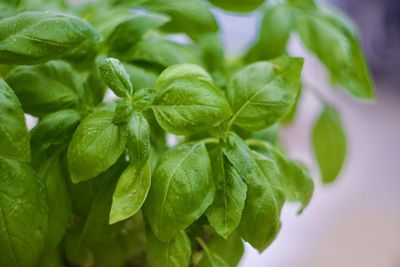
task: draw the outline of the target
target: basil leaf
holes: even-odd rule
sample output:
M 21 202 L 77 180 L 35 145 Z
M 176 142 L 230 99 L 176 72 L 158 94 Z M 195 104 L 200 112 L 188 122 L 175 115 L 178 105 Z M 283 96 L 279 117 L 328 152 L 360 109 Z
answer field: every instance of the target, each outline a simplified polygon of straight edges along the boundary
M 6 18 L 0 21 L 0 64 L 35 64 L 58 58 L 71 51 L 77 47 L 87 43 L 94 44 L 99 38 L 97 34 L 89 24 L 81 19 L 72 15 L 51 11 L 46 11 L 42 12 L 23 12 L 11 17 Z
M 286 46 L 289 39 L 292 28 L 293 28 L 294 18 L 293 12 L 290 6 L 285 4 L 270 5 L 265 11 L 261 22 L 258 39 L 248 52 L 247 51 L 246 59 L 251 62 L 261 60 L 266 60 L 274 58 L 284 54 L 285 52 Z
M 209 264 L 209 266 L 214 267 L 229 267 L 229 266 L 222 257 L 221 257 L 209 249 L 204 242 L 199 238 L 197 238 L 197 239 L 205 253 L 206 256 Z
M 150 187 L 151 181 L 151 172 L 150 165 L 148 162 L 142 167 L 137 165 L 133 163 L 123 172 L 118 182 L 113 195 L 113 199 L 110 214 L 110 218 L 109 223 L 112 224 L 119 221 L 126 219 L 132 216 L 137 213 L 143 204 L 147 196 Z
M 123 57 L 127 61 L 143 61 L 159 65 L 163 67 L 167 67 L 175 64 L 184 63 L 189 63 L 200 64 L 201 62 L 198 53 L 192 46 L 180 44 L 170 41 L 159 39 L 146 39 L 141 41 L 131 49 L 126 52 Z
M 106 170 L 118 160 L 119 156 L 123 153 L 126 142 L 126 137 L 123 130 L 112 123 L 113 113 L 106 111 L 98 111 L 87 116 L 77 128 L 70 143 L 68 151 L 68 157 L 69 169 L 72 181 L 76 183 L 82 181 L 87 180 L 96 176 Z
M 166 242 L 162 242 L 158 240 L 156 236 L 148 230 L 148 255 L 149 267 L 157 267 L 161 266 L 166 267 L 185 267 L 189 266 L 190 262 L 191 254 L 191 246 L 190 241 L 187 235 L 183 230 L 179 232 L 176 237 Z
M 24 163 L 0 157 L 0 222 L 0 248 L 0 266 L 15 267 L 26 267 L 37 266 L 43 250 L 46 236 L 48 213 L 45 191 L 43 186 L 31 167 Z
M 52 113 L 42 118 L 38 123 L 31 131 L 31 146 L 32 150 L 36 155 L 41 152 L 49 148 L 54 145 L 63 145 L 67 143 L 71 140 L 73 134 L 80 121 L 81 117 L 80 113 L 75 110 L 62 110 L 57 112 Z M 36 165 L 36 160 L 33 158 L 33 165 Z
M 301 39 L 305 46 L 315 54 L 328 69 L 333 83 L 341 86 L 355 97 L 366 99 L 374 99 L 374 90 L 370 74 L 361 48 L 353 29 L 349 27 L 347 22 L 342 21 L 339 16 L 333 16 L 323 11 L 319 10 L 316 7 L 312 9 L 299 9 L 300 11 L 296 17 L 296 23 Z
M 230 113 L 230 108 L 222 92 L 213 85 L 209 80 L 204 78 L 204 73 L 200 71 L 196 73 L 198 66 L 184 65 L 174 66 L 166 70 L 161 74 L 157 83 L 157 90 L 152 109 L 158 122 L 164 130 L 179 135 L 186 135 L 195 133 L 210 128 L 227 119 Z M 176 70 L 193 68 L 195 72 L 185 71 L 181 74 Z
M 260 252 L 264 251 L 276 237 L 281 227 L 280 218 L 281 209 L 285 201 L 283 187 L 280 180 L 279 170 L 273 161 L 258 153 L 253 151 L 252 154 L 254 158 L 255 165 L 252 172 L 248 175 L 248 187 L 246 203 L 243 212 L 241 221 L 238 229 L 242 238 L 248 242 Z
M 312 137 L 313 148 L 320 170 L 322 177 L 322 181 L 327 184 L 333 182 L 338 175 L 344 163 L 346 155 L 346 137 L 342 123 L 338 113 L 332 106 L 325 106 L 313 128 Z
M 30 143 L 30 137 L 25 123 L 24 112 L 18 99 L 12 90 L 3 79 L 0 79 L 0 152 L 0 156 L 12 159 L 29 162 L 31 157 L 29 141 Z
M 239 171 L 228 160 L 221 150 L 218 150 L 215 156 L 213 154 L 212 163 L 214 180 L 216 188 L 216 192 L 214 201 L 206 211 L 206 215 L 210 224 L 220 236 L 227 238 L 238 225 L 239 225 L 246 198 L 247 187 L 244 181 L 245 177 L 242 177 Z
M 312 179 L 302 165 L 290 159 L 285 157 L 282 153 L 275 149 L 269 149 L 269 150 L 274 158 L 280 171 L 283 183 L 286 198 L 290 201 L 297 201 L 301 202 L 301 206 L 298 213 L 302 213 L 309 203 L 313 194 L 314 188 L 314 184 Z
M 244 246 L 242 241 L 237 231 L 235 231 L 226 239 L 225 239 L 215 234 L 207 243 L 209 250 L 218 255 L 231 267 L 237 267 L 243 255 L 244 251 Z M 209 261 L 203 256 L 200 261 L 195 267 L 211 267 Z
M 143 68 L 133 64 L 124 64 L 125 68 L 129 75 L 132 84 L 134 89 L 136 90 L 144 88 L 154 88 L 155 85 L 157 80 L 158 75 L 150 70 Z
M 178 235 L 180 231 L 184 229 L 200 217 L 212 202 L 214 194 L 211 173 L 210 161 L 204 144 L 198 143 L 188 143 L 176 147 L 165 152 L 159 161 L 153 174 L 152 183 L 144 208 L 145 214 L 155 235 L 162 241 L 166 241 L 170 240 Z
M 218 7 L 228 11 L 239 12 L 249 12 L 255 10 L 265 2 L 265 0 L 209 0 L 212 4 Z
M 177 0 L 173 1 L 165 0 L 152 0 L 149 5 L 151 9 L 160 12 L 167 14 L 172 19 L 162 29 L 173 32 L 184 32 L 195 38 L 199 35 L 209 32 L 215 32 L 218 30 L 218 26 L 213 14 L 209 9 L 206 4 L 198 0 Z
M 130 159 L 131 163 L 135 164 L 140 170 L 144 164 L 145 165 L 149 158 L 150 152 L 150 127 L 146 119 L 142 115 L 138 113 L 133 113 L 129 119 L 126 125 L 127 144 L 126 145 L 128 155 Z
M 100 71 L 98 67 L 99 63 L 96 62 L 95 66 L 92 69 L 83 84 L 83 94 L 81 97 L 84 103 L 91 107 L 93 107 L 97 105 L 102 102 L 103 98 L 104 98 L 107 87 L 105 83 L 103 82 Z
M 47 257 L 52 257 L 52 254 L 57 254 L 57 247 L 63 238 L 70 218 L 71 206 L 71 200 L 66 181 L 66 176 L 63 171 L 61 160 L 57 153 L 44 160 L 42 164 L 36 168 L 37 174 L 41 177 L 45 183 L 47 191 L 48 205 L 49 209 L 48 226 L 44 251 L 42 258 L 42 262 L 45 262 Z
M 232 78 L 229 84 L 227 94 L 230 103 L 234 114 L 231 120 L 233 123 L 249 131 L 260 130 L 274 124 L 284 118 L 290 111 L 295 102 L 300 86 L 300 79 L 303 60 L 299 58 L 282 57 L 269 62 L 258 62 L 247 66 L 235 74 Z
M 20 100 L 23 108 L 26 112 L 38 117 L 63 109 L 72 108 L 76 108 L 78 105 L 79 81 L 79 77 L 70 65 L 62 61 L 53 61 L 45 64 L 32 66 L 19 66 L 12 71 L 7 77 L 7 81 L 13 89 Z
M 253 162 L 251 154 L 249 149 L 247 145 L 236 133 L 232 132 L 228 132 L 228 133 L 224 139 L 222 149 L 224 154 L 231 163 L 237 170 L 242 177 L 243 180 L 246 180 L 247 175 L 248 175 L 252 168 Z
M 100 72 L 104 81 L 113 92 L 118 96 L 123 98 L 130 97 L 133 93 L 133 87 L 131 83 L 129 75 L 122 64 L 118 59 L 112 58 L 107 58 L 101 62 L 99 66 Z
M 157 28 L 163 25 L 169 21 L 169 17 L 163 14 L 153 13 L 148 12 L 143 14 L 134 15 L 131 17 L 118 24 L 108 38 L 107 42 L 109 47 L 111 51 L 122 51 L 128 49 L 133 45 L 138 42 L 147 31 Z

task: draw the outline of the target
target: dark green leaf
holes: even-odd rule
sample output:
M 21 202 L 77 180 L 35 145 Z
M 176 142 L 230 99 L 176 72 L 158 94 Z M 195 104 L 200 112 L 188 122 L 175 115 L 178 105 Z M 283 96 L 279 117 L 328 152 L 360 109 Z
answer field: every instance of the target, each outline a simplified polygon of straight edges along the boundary
M 295 102 L 300 86 L 300 82 L 303 60 L 299 58 L 282 57 L 269 62 L 260 62 L 249 65 L 235 74 L 229 84 L 227 95 L 234 114 L 231 120 L 233 123 L 247 130 L 253 131 L 262 129 L 272 125 L 285 117 L 290 111 Z
M 287 42 L 288 42 L 293 25 L 293 12 L 289 5 L 283 4 L 273 5 L 267 8 L 263 16 L 259 31 L 259 35 L 258 39 L 247 54 L 246 59 L 251 62 L 261 60 L 266 60 L 274 58 L 284 54 L 286 49 Z
M 151 0 L 149 5 L 151 9 L 160 12 L 167 14 L 172 20 L 166 24 L 164 28 L 165 30 L 173 32 L 184 32 L 193 37 L 209 32 L 215 32 L 218 30 L 218 26 L 214 17 L 214 16 L 207 6 L 203 1 L 195 0 L 176 0 L 172 1 L 168 0 Z
M 0 79 L 0 152 L 0 156 L 28 162 L 30 161 L 30 145 L 29 147 L 30 137 L 25 122 L 24 113 L 18 99 L 11 88 L 7 84 L 4 80 Z
M 200 217 L 212 202 L 214 194 L 213 185 L 211 178 L 211 171 L 210 162 L 206 148 L 203 143 L 187 143 L 166 151 L 159 161 L 152 177 L 152 183 L 148 197 L 145 203 L 145 213 L 155 235 L 162 241 L 167 241 L 177 236 L 180 231 L 184 229 Z
M 130 18 L 127 19 L 122 22 L 116 27 L 108 38 L 107 42 L 109 46 L 111 51 L 122 51 L 131 48 L 131 46 L 138 42 L 147 31 L 157 28 L 165 24 L 170 20 L 168 16 L 161 14 L 147 12 L 149 13 L 134 15 Z
M 30 166 L 24 163 L 0 157 L 0 239 L 0 266 L 15 267 L 28 267 L 37 266 L 43 250 L 46 237 L 48 210 L 45 190 L 43 185 Z
M 217 254 L 210 250 L 206 245 L 200 238 L 197 238 L 197 239 L 201 246 L 204 251 L 205 255 L 207 258 L 210 267 L 229 267 L 228 263 L 221 257 Z
M 129 165 L 127 169 L 123 172 L 118 182 L 113 195 L 113 199 L 110 214 L 110 224 L 126 219 L 132 216 L 137 213 L 143 204 L 147 196 L 150 187 L 151 181 L 151 172 L 150 165 L 148 162 L 143 166 L 137 165 L 133 163 Z
M 98 35 L 88 23 L 77 17 L 67 14 L 51 11 L 43 12 L 23 12 L 12 17 L 6 18 L 0 21 L 0 63 L 5 64 L 35 64 L 58 58 L 80 46 L 86 43 L 94 44 L 98 40 Z
M 126 142 L 126 137 L 122 129 L 112 123 L 113 113 L 106 111 L 98 111 L 87 116 L 78 127 L 74 134 L 68 149 L 68 157 L 69 169 L 72 181 L 76 183 L 82 181 L 87 180 L 96 176 L 106 170 L 117 161 L 119 157 L 123 152 Z
M 212 158 L 212 168 L 214 180 L 216 188 L 216 192 L 214 201 L 206 212 L 207 217 L 209 222 L 218 234 L 225 238 L 229 236 L 235 228 L 239 225 L 246 198 L 247 187 L 244 178 L 231 162 L 226 157 L 219 148 L 217 152 Z
M 180 231 L 175 238 L 170 240 L 166 242 L 162 242 L 150 231 L 148 231 L 148 259 L 150 267 L 185 267 L 189 266 L 191 255 L 191 246 L 190 241 L 188 237 L 184 231 Z
M 150 152 L 150 127 L 146 119 L 142 115 L 138 113 L 133 113 L 129 119 L 126 125 L 127 145 L 127 153 L 130 159 L 131 163 L 135 165 L 140 169 L 145 165 L 149 158 Z
M 20 100 L 25 111 L 35 116 L 41 117 L 52 112 L 57 111 L 61 109 L 74 108 L 78 106 L 79 85 L 79 77 L 75 72 L 70 65 L 62 61 L 52 61 L 45 64 L 32 66 L 20 66 L 14 69 L 7 77 L 7 81 L 13 89 Z
M 104 81 L 108 86 L 117 96 L 125 98 L 130 97 L 133 93 L 133 87 L 131 83 L 129 75 L 123 65 L 118 59 L 112 58 L 107 58 L 101 62 L 99 66 L 100 72 Z
M 160 76 L 157 82 L 157 88 L 156 97 L 153 104 L 153 110 L 157 120 L 164 130 L 180 135 L 186 135 L 198 132 L 214 126 L 228 118 L 230 111 L 229 106 L 222 92 L 211 83 L 209 75 L 202 69 L 195 65 L 182 64 L 173 66 L 164 71 Z
M 312 137 L 313 149 L 318 162 L 323 182 L 327 184 L 333 182 L 340 172 L 344 163 L 346 155 L 346 137 L 340 117 L 336 110 L 330 106 L 326 106 L 320 115 L 313 129 Z
M 252 152 L 255 164 L 252 171 L 248 177 L 248 187 L 246 203 L 243 212 L 241 221 L 239 227 L 239 232 L 242 238 L 248 242 L 254 247 L 261 252 L 267 248 L 276 237 L 280 229 L 280 215 L 284 200 L 284 193 L 278 168 L 273 161 L 256 152 Z
M 266 0 L 209 0 L 210 2 L 216 6 L 226 10 L 228 11 L 239 12 L 248 12 L 252 11 L 262 5 L 265 1 Z

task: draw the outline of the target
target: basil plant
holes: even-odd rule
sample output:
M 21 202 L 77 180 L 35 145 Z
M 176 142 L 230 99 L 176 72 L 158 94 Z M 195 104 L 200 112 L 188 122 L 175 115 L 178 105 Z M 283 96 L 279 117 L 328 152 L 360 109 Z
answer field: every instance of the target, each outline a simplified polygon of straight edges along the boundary
M 293 122 L 302 90 L 310 89 L 301 80 L 303 58 L 291 57 L 287 50 L 288 41 L 295 33 L 305 46 L 325 67 L 333 84 L 357 99 L 370 100 L 374 98 L 373 86 L 355 28 L 342 14 L 319 6 L 312 0 L 173 0 L 89 0 L 85 1 L 43 0 L 0 0 L 0 267 L 57 267 L 61 266 L 104 267 L 143 266 L 167 267 L 206 266 L 238 266 L 245 241 L 262 253 L 276 239 L 281 227 L 280 214 L 285 202 L 298 202 L 300 214 L 310 202 L 314 186 L 306 167 L 286 155 L 278 135 L 280 128 Z M 321 98 L 323 108 L 312 131 L 312 145 L 323 183 L 334 183 L 345 161 L 346 138 L 340 116 L 333 105 Z M 213 12 L 218 9 L 237 14 L 253 12 L 261 16 L 256 40 L 238 58 L 226 59 L 219 26 Z M 29 131 L 26 125 L 25 114 L 36 117 L 39 122 Z M 104 97 L 107 91 L 114 94 L 113 100 Z

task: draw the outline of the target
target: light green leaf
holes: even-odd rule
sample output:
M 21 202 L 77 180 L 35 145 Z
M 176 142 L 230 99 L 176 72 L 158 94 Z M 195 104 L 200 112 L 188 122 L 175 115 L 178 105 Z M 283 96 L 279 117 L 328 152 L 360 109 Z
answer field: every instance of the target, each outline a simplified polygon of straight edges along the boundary
M 118 103 L 115 109 L 113 119 L 113 123 L 117 125 L 120 124 L 126 123 L 129 119 L 131 115 L 134 111 L 134 108 L 130 99 L 121 99 Z
M 87 180 L 96 176 L 106 170 L 117 161 L 119 157 L 123 152 L 126 142 L 126 137 L 122 129 L 112 123 L 113 113 L 106 111 L 98 111 L 87 116 L 78 127 L 74 134 L 68 149 L 68 157 L 69 169 L 72 181 L 76 183 L 82 181 Z
M 63 109 L 72 108 L 76 108 L 78 105 L 79 81 L 79 77 L 70 65 L 62 61 L 52 61 L 45 64 L 30 66 L 18 66 L 7 76 L 6 80 L 13 89 L 20 100 L 25 111 L 35 116 L 41 117 L 47 114 Z
M 299 9 L 296 18 L 296 25 L 301 38 L 306 47 L 316 55 L 327 68 L 330 74 L 332 82 L 341 86 L 351 94 L 356 97 L 363 99 L 374 99 L 374 90 L 370 73 L 355 31 L 351 26 L 338 15 L 332 15 L 315 7 L 314 9 Z
M 208 7 L 203 1 L 195 0 L 176 0 L 172 1 L 168 0 L 153 0 L 149 2 L 150 9 L 167 14 L 172 19 L 162 29 L 173 32 L 184 32 L 188 34 L 192 37 L 196 37 L 199 35 L 209 32 L 215 32 L 218 30 L 218 26 L 213 14 Z
M 234 231 L 226 240 L 218 235 L 213 235 L 207 243 L 209 250 L 220 256 L 230 267 L 237 267 L 243 255 L 244 251 L 244 246 L 242 241 L 237 231 Z M 211 266 L 205 254 L 196 266 L 197 267 L 211 267 Z
M 151 181 L 151 173 L 150 164 L 147 162 L 143 167 L 135 164 L 131 163 L 128 167 L 122 174 L 118 182 L 113 195 L 113 199 L 110 214 L 110 224 L 126 219 L 132 216 L 137 213 L 143 204 L 147 196 L 150 187 Z
M 136 90 L 144 88 L 154 88 L 155 85 L 157 80 L 158 75 L 154 72 L 150 70 L 143 68 L 133 64 L 126 64 L 128 63 L 124 64 L 125 68 L 129 75 L 132 84 L 134 89 Z
M 308 173 L 302 165 L 286 157 L 280 152 L 274 148 L 270 147 L 268 149 L 273 156 L 279 168 L 283 183 L 285 193 L 285 197 L 290 201 L 297 201 L 301 203 L 301 206 L 298 212 L 299 214 L 306 208 L 310 201 L 313 194 L 314 188 L 314 184 L 312 179 Z
M 265 11 L 260 26 L 258 39 L 256 42 L 247 53 L 246 59 L 251 62 L 261 60 L 266 60 L 274 58 L 284 54 L 286 49 L 286 46 L 290 36 L 293 26 L 294 19 L 293 12 L 290 6 L 285 4 L 270 5 Z
M 249 65 L 238 72 L 233 76 L 228 86 L 227 95 L 233 111 L 233 116 L 230 122 L 248 130 L 253 131 L 262 129 L 272 125 L 284 118 L 290 111 L 295 102 L 300 86 L 301 72 L 303 63 L 303 59 L 297 58 L 281 57 L 269 62 L 259 62 Z
M 157 28 L 163 25 L 169 21 L 169 17 L 163 14 L 153 13 L 149 12 L 147 13 L 134 15 L 131 17 L 118 24 L 110 35 L 107 40 L 108 45 L 111 51 L 123 51 L 127 49 L 131 48 L 131 46 L 138 42 L 147 31 Z
M 190 262 L 191 254 L 191 246 L 190 241 L 187 235 L 183 230 L 179 232 L 176 237 L 166 242 L 162 242 L 150 231 L 148 231 L 148 248 L 148 259 L 150 267 L 185 267 L 189 266 Z
M 127 122 L 126 126 L 127 144 L 127 153 L 129 157 L 132 164 L 136 165 L 138 169 L 141 169 L 143 165 L 145 165 L 149 158 L 150 152 L 150 127 L 146 119 L 139 113 L 133 113 Z
M 214 180 L 216 188 L 216 192 L 214 201 L 206 211 L 206 215 L 210 224 L 218 234 L 226 239 L 238 225 L 239 225 L 246 198 L 247 186 L 244 181 L 245 177 L 241 176 L 240 172 L 235 167 L 225 156 L 219 148 L 212 158 L 212 168 Z
M 195 133 L 210 128 L 227 119 L 230 113 L 230 108 L 222 92 L 209 81 L 209 75 L 205 75 L 205 70 L 197 71 L 199 67 L 191 65 L 183 64 L 185 65 L 173 66 L 164 71 L 160 76 L 157 82 L 157 91 L 152 107 L 158 122 L 165 131 L 180 135 L 186 135 Z M 183 73 L 178 73 L 181 68 Z
M 88 23 L 81 19 L 72 15 L 51 11 L 46 11 L 42 12 L 23 12 L 11 17 L 6 18 L 0 21 L 0 64 L 35 64 L 58 58 L 85 44 L 94 44 L 98 39 L 98 35 Z
M 118 96 L 124 98 L 130 97 L 133 93 L 133 87 L 131 83 L 129 75 L 123 65 L 118 59 L 112 58 L 107 58 L 101 62 L 99 66 L 100 72 L 104 81 L 113 92 Z
M 243 212 L 241 221 L 238 229 L 242 238 L 248 242 L 260 252 L 264 251 L 276 237 L 280 229 L 280 213 L 285 200 L 284 195 L 283 187 L 280 180 L 281 179 L 278 168 L 273 161 L 262 155 L 253 151 L 252 154 L 254 159 L 255 165 L 252 171 L 248 177 L 248 187 L 246 203 Z
M 249 12 L 255 10 L 265 2 L 265 0 L 209 0 L 212 4 L 218 7 L 228 11 L 239 12 Z
M 228 132 L 228 133 L 224 139 L 222 149 L 224 154 L 230 162 L 239 173 L 242 177 L 243 180 L 246 180 L 247 176 L 251 170 L 253 166 L 253 162 L 251 154 L 249 149 L 247 145 L 236 133 L 232 132 Z
M 48 213 L 45 190 L 43 185 L 30 166 L 24 163 L 0 157 L 0 239 L 0 266 L 15 267 L 28 267 L 37 266 L 43 250 L 46 237 Z
M 167 67 L 175 64 L 184 63 L 190 63 L 199 64 L 201 63 L 200 56 L 197 50 L 193 47 L 189 45 L 185 45 L 176 43 L 171 41 L 159 39 L 146 39 L 141 41 L 131 49 L 126 52 L 122 57 L 127 61 L 141 62 L 143 61 L 159 65 L 163 67 Z
M 25 123 L 24 112 L 18 99 L 12 90 L 3 79 L 0 79 L 0 152 L 0 156 L 12 159 L 29 162 L 31 157 L 30 146 L 30 137 Z
M 221 257 L 220 256 L 209 249 L 204 242 L 204 241 L 199 238 L 197 238 L 197 240 L 203 249 L 208 261 L 210 267 L 229 267 L 228 263 Z
M 211 171 L 210 162 L 206 148 L 203 143 L 187 143 L 166 151 L 159 161 L 154 172 L 152 179 L 152 183 L 149 194 L 144 207 L 145 214 L 157 238 L 163 241 L 167 241 L 177 236 L 180 231 L 184 229 L 200 217 L 212 202 L 214 195 L 213 184 L 211 178 Z
M 346 155 L 346 135 L 339 115 L 333 107 L 329 106 L 325 106 L 323 111 L 320 115 L 313 128 L 312 137 L 313 149 L 318 162 L 323 182 L 327 184 L 333 182 L 340 172 L 344 163 Z

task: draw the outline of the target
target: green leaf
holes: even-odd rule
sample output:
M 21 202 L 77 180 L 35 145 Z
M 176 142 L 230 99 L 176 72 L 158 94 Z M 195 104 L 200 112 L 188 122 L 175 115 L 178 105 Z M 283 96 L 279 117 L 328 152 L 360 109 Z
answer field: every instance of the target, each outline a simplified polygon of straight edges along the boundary
M 58 153 L 56 153 L 50 157 L 45 159 L 36 169 L 38 176 L 42 177 L 46 187 L 49 211 L 48 226 L 44 251 L 42 258 L 42 262 L 45 262 L 47 257 L 52 257 L 52 254 L 58 252 L 57 247 L 63 238 L 70 218 L 71 206 L 71 199 L 68 191 L 68 187 L 66 181 L 67 177 L 63 171 L 61 160 Z
M 211 173 L 210 160 L 204 144 L 200 143 L 188 143 L 176 147 L 165 152 L 159 161 L 154 172 L 152 179 L 152 183 L 149 194 L 144 207 L 145 214 L 157 238 L 163 241 L 167 241 L 177 236 L 180 231 L 184 229 L 200 217 L 212 202 L 214 194 L 213 185 L 211 178 Z
M 314 184 L 312 179 L 308 173 L 302 165 L 286 157 L 280 152 L 276 148 L 269 147 L 268 151 L 269 150 L 273 156 L 276 162 L 281 174 L 284 189 L 285 193 L 285 197 L 290 201 L 297 201 L 301 203 L 301 206 L 298 213 L 302 213 L 309 203 L 313 194 L 314 188 Z
M 132 216 L 137 213 L 143 204 L 147 196 L 150 187 L 151 181 L 151 172 L 150 165 L 148 162 L 142 167 L 133 163 L 131 163 L 128 167 L 122 174 L 118 182 L 113 195 L 113 199 L 110 214 L 110 224 L 126 219 Z
M 240 172 L 235 167 L 227 158 L 219 148 L 216 153 L 216 155 L 212 155 L 212 166 L 214 181 L 216 188 L 216 192 L 214 201 L 206 211 L 206 215 L 210 224 L 218 234 L 226 239 L 238 225 L 239 225 L 246 198 L 247 186 L 244 181 L 245 177 L 241 176 Z
M 228 132 L 228 133 L 224 139 L 222 149 L 224 154 L 231 163 L 237 170 L 242 177 L 243 180 L 246 180 L 247 176 L 251 170 L 253 166 L 253 162 L 251 154 L 249 149 L 247 145 L 236 133 L 232 132 Z
M 126 137 L 122 129 L 112 123 L 113 113 L 106 111 L 98 111 L 87 116 L 78 127 L 74 134 L 68 149 L 68 157 L 69 169 L 72 181 L 76 183 L 82 181 L 87 180 L 96 176 L 106 170 L 118 160 L 119 156 L 123 153 L 126 142 Z
M 300 86 L 301 72 L 303 63 L 303 59 L 297 58 L 282 57 L 269 62 L 258 62 L 247 66 L 235 74 L 232 78 L 229 84 L 227 94 L 230 103 L 234 114 L 230 122 L 250 131 L 260 130 L 274 124 L 284 118 L 290 111 L 295 102 Z
M 130 97 L 133 93 L 133 87 L 131 83 L 129 75 L 123 65 L 118 59 L 112 58 L 107 58 L 101 62 L 99 66 L 100 72 L 104 81 L 113 92 L 118 96 L 124 98 Z
M 323 182 L 326 184 L 333 182 L 340 172 L 344 163 L 346 155 L 346 135 L 339 115 L 333 107 L 329 106 L 325 106 L 323 111 L 320 115 L 314 126 L 312 134 L 312 143 L 315 156 L 318 162 Z
M 35 155 L 49 148 L 54 145 L 66 145 L 71 139 L 74 132 L 80 121 L 81 117 L 79 112 L 75 110 L 62 110 L 50 114 L 42 118 L 38 123 L 31 131 L 31 146 L 32 150 Z M 37 161 L 33 157 L 33 165 L 36 165 Z
M 260 252 L 264 251 L 276 237 L 281 227 L 280 218 L 281 210 L 285 200 L 283 188 L 279 171 L 275 163 L 266 157 L 254 151 L 252 153 L 254 159 L 255 165 L 248 177 L 248 187 L 246 203 L 243 212 L 241 221 L 238 229 L 242 238 L 248 242 Z
M 148 231 L 148 246 L 147 244 L 148 252 L 148 259 L 150 267 L 185 267 L 189 266 L 190 262 L 191 254 L 191 246 L 190 241 L 187 235 L 183 230 L 179 232 L 176 237 L 166 242 L 162 242 L 150 231 Z
M 157 80 L 158 75 L 150 70 L 143 68 L 133 64 L 124 64 L 125 68 L 128 73 L 131 80 L 133 87 L 137 92 L 138 89 L 147 88 L 154 88 L 155 85 Z
M 136 165 L 138 169 L 141 169 L 143 165 L 145 165 L 149 158 L 150 152 L 150 127 L 146 119 L 139 113 L 133 113 L 129 119 L 126 125 L 127 144 L 126 145 L 128 155 L 131 163 Z
M 210 267 L 229 267 L 228 263 L 221 257 L 220 256 L 209 249 L 204 242 L 204 241 L 199 238 L 197 238 L 198 243 L 199 243 L 204 251 L 208 261 Z
M 113 123 L 117 125 L 119 124 L 126 123 L 129 119 L 131 115 L 134 111 L 134 108 L 132 104 L 131 100 L 127 99 L 121 99 L 118 103 L 116 107 L 114 112 Z
M 0 186 L 1 190 L 0 199 L 0 266 L 15 267 L 28 267 L 37 266 L 43 250 L 46 236 L 48 213 L 45 191 L 43 185 L 30 166 L 24 163 L 0 157 Z
M 355 30 L 349 26 L 347 22 L 337 15 L 332 15 L 316 8 L 310 9 L 299 9 L 296 18 L 296 25 L 302 41 L 307 48 L 314 53 L 327 68 L 330 74 L 332 82 L 341 86 L 351 94 L 356 97 L 363 99 L 374 99 L 374 90 L 371 77 Z
M 158 39 L 152 38 L 154 39 L 146 39 L 141 41 L 131 49 L 126 52 L 123 57 L 127 61 L 141 62 L 143 61 L 159 65 L 163 67 L 167 67 L 175 64 L 184 63 L 189 63 L 200 64 L 201 62 L 200 57 L 197 50 L 193 47 L 189 45 L 178 44 L 178 43 L 166 40 Z
M 12 159 L 29 162 L 31 157 L 30 146 L 30 137 L 25 123 L 24 112 L 18 99 L 12 90 L 3 79 L 0 79 L 0 152 L 0 156 Z
M 118 24 L 110 35 L 107 40 L 108 45 L 111 51 L 123 51 L 130 48 L 136 43 L 141 40 L 142 36 L 148 31 L 162 26 L 170 20 L 168 16 L 161 14 L 148 12 L 148 13 L 134 15 L 131 17 Z
M 63 109 L 78 107 L 79 77 L 70 65 L 62 61 L 52 61 L 45 64 L 30 66 L 18 66 L 7 76 L 6 80 L 13 89 L 20 100 L 23 108 L 26 112 L 38 117 Z
M 6 18 L 0 21 L 0 64 L 34 64 L 44 62 L 53 59 L 57 59 L 78 47 L 88 43 L 93 45 L 98 39 L 98 35 L 88 23 L 81 19 L 72 15 L 51 11 L 46 11 L 42 12 L 23 12 L 11 17 Z
M 265 11 L 260 26 L 258 39 L 248 52 L 247 51 L 246 59 L 251 62 L 261 60 L 266 60 L 274 58 L 284 54 L 286 49 L 286 46 L 290 36 L 293 26 L 294 19 L 293 12 L 290 6 L 285 4 L 270 5 Z
M 230 111 L 229 106 L 222 92 L 211 83 L 209 75 L 199 67 L 194 65 L 183 64 L 170 67 L 161 74 L 157 82 L 157 91 L 152 107 L 157 120 L 163 129 L 169 132 L 180 135 L 186 135 L 196 133 L 215 126 L 219 123 L 228 118 Z
M 207 244 L 209 250 L 220 256 L 230 267 L 237 267 L 243 255 L 244 251 L 244 246 L 242 241 L 237 231 L 235 231 L 226 239 L 225 239 L 217 235 L 211 237 Z M 195 267 L 211 267 L 209 261 L 203 256 L 199 263 Z
M 218 26 L 213 14 L 208 7 L 203 1 L 195 0 L 176 0 L 172 1 L 168 0 L 151 0 L 149 4 L 150 8 L 155 11 L 167 14 L 172 19 L 162 29 L 173 32 L 184 32 L 195 38 L 199 35 L 210 32 L 215 32 L 218 30 Z
M 212 4 L 218 7 L 228 11 L 239 12 L 249 12 L 255 10 L 265 2 L 265 0 L 209 0 Z

